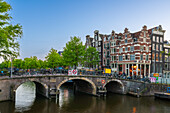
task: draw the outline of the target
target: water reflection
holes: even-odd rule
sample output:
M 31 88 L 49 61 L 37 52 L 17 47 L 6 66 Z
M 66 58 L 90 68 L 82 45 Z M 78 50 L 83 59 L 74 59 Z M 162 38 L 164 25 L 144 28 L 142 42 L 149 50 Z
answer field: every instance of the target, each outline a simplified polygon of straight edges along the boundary
M 87 95 L 80 93 L 76 93 L 74 94 L 72 89 L 67 89 L 70 87 L 65 86 L 61 87 L 59 99 L 57 101 L 54 99 L 51 100 L 37 96 L 35 99 L 35 85 L 30 84 L 30 87 L 27 83 L 27 85 L 23 85 L 19 87 L 17 93 L 16 97 L 16 101 L 15 103 L 10 101 L 6 102 L 0 102 L 0 113 L 30 113 L 170 113 L 170 105 L 169 101 L 157 99 L 154 99 L 154 97 L 146 97 L 138 98 L 130 96 L 125 95 L 109 94 L 104 98 L 97 98 L 93 96 Z
M 35 100 L 35 96 L 36 98 L 35 93 L 35 84 L 32 82 L 28 82 L 24 83 L 20 86 L 17 88 L 16 92 L 15 107 L 15 112 L 21 112 L 30 110 L 32 105 L 33 105 L 33 104 Z

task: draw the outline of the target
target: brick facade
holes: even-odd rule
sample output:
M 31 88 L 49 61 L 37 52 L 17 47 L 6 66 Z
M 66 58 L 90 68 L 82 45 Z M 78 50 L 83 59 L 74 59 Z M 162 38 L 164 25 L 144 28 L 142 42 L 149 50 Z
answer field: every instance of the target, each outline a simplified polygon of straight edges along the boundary
M 149 29 L 147 29 L 147 26 L 143 26 L 143 27 L 140 31 L 133 33 L 132 33 L 126 28 L 125 28 L 123 33 L 115 33 L 115 31 L 112 31 L 111 34 L 105 35 L 107 34 L 99 34 L 99 31 L 93 33 L 95 38 L 87 38 L 86 36 L 86 44 L 90 45 L 98 50 L 100 50 L 100 60 L 101 58 L 98 68 L 99 66 L 102 70 L 104 67 L 108 67 L 112 69 L 112 72 L 116 72 L 117 74 L 121 74 L 125 73 L 129 76 L 135 76 L 133 75 L 139 76 L 142 78 L 147 76 L 149 77 L 153 75 L 155 73 L 159 73 L 160 77 L 161 75 L 162 77 L 163 69 L 165 69 L 160 67 L 164 67 L 164 54 L 161 53 L 164 49 L 164 43 L 163 45 L 164 39 L 164 34 L 165 30 L 162 30 L 162 27 L 160 26 Z M 91 40 L 93 39 L 90 44 L 88 40 Z M 100 46 L 98 45 L 100 40 Z

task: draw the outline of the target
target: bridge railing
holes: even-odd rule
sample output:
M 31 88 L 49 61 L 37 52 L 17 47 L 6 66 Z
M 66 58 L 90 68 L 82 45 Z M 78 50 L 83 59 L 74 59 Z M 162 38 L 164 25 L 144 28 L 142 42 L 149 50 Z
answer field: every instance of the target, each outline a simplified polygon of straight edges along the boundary
M 56 70 L 50 69 L 40 69 L 38 70 L 29 70 L 31 71 L 26 70 L 16 71 L 12 73 L 13 75 L 13 77 L 18 76 L 34 76 L 49 75 L 68 75 L 68 70 L 66 69 L 54 69 Z M 145 78 L 146 79 L 142 79 L 138 76 L 136 76 L 130 77 L 125 74 L 119 75 L 116 73 L 106 74 L 102 72 L 104 71 L 100 70 L 94 71 L 78 70 L 77 75 L 81 75 L 80 76 L 82 75 L 89 76 L 87 75 L 92 76 L 103 76 L 112 78 L 117 79 L 125 79 L 129 80 L 142 81 L 148 81 L 149 83 L 149 80 Z M 4 72 L 2 76 L 1 74 L 1 78 L 3 76 L 10 76 L 10 73 L 5 74 Z

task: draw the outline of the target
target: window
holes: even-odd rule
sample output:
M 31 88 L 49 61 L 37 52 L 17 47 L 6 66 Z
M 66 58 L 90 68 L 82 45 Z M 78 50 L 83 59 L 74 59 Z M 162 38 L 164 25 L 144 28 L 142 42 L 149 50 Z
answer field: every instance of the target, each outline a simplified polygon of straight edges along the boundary
M 115 64 L 115 68 L 117 68 L 117 64 Z
M 105 56 L 105 51 L 104 53 L 104 58 Z
M 146 52 L 149 52 L 149 46 L 146 46 Z
M 130 55 L 130 60 L 135 60 L 135 55 Z
M 153 36 L 153 41 L 155 41 L 155 36 Z
M 108 58 L 107 60 L 107 66 L 111 65 L 110 64 L 110 60 Z
M 101 43 L 99 40 L 99 45 L 100 47 Z
M 146 36 L 146 31 L 144 31 L 144 39 Z
M 123 61 L 123 56 L 119 56 L 119 61 Z
M 168 70 L 168 63 L 165 63 L 164 66 L 165 70 Z
M 114 39 L 114 36 L 112 36 L 112 39 Z
M 149 55 L 146 55 L 146 59 L 144 60 L 148 61 L 149 59 Z
M 159 72 L 162 73 L 162 65 L 160 64 L 159 70 L 160 68 Z
M 106 46 L 104 43 L 104 50 Z
M 162 53 L 160 53 L 160 58 L 159 56 L 161 63 L 162 61 Z
M 164 42 L 162 40 L 162 37 L 160 37 L 160 42 Z
M 143 51 L 144 49 L 144 47 L 142 46 L 140 46 L 140 50 Z
M 140 55 L 140 60 L 143 60 L 143 55 Z
M 99 46 L 98 51 L 101 52 L 101 47 L 100 48 Z
M 165 55 L 165 62 L 168 62 L 168 55 Z
M 107 48 L 109 48 L 109 43 L 107 43 Z
M 95 34 L 95 40 L 97 40 L 97 36 Z
M 117 59 L 115 55 L 114 57 L 114 61 L 118 60 Z
M 114 44 L 113 43 L 112 41 L 111 44 L 112 48 Z
M 155 60 L 155 53 L 152 53 L 152 60 Z
M 125 55 L 125 60 L 128 60 L 128 55 Z
M 158 57 L 158 53 L 156 53 L 156 61 L 158 62 L 159 61 Z
M 146 38 L 144 36 L 143 41 L 144 42 L 146 42 Z
M 160 45 L 156 44 L 156 51 L 158 51 L 159 47 L 158 46 Z
M 128 51 L 128 47 L 125 47 L 125 51 Z
M 127 38 L 127 34 L 125 34 L 125 38 Z
M 160 51 L 162 51 L 162 45 L 160 45 Z
M 108 50 L 107 53 L 107 57 L 111 56 L 110 55 Z
M 152 50 L 155 50 L 155 44 L 152 44 Z
M 159 41 L 159 37 L 156 37 L 157 41 L 158 43 Z
M 96 40 L 96 47 L 98 47 L 98 42 Z
M 134 46 L 131 46 L 130 49 L 132 51 L 134 51 Z
M 136 42 L 137 42 L 137 38 L 134 38 L 133 41 Z
M 127 39 L 125 39 L 125 43 L 127 43 Z
M 114 64 L 112 64 L 112 68 L 114 68 Z
M 116 48 L 114 48 L 114 53 L 116 53 Z
M 120 54 L 122 52 L 122 48 L 120 48 L 119 51 Z
M 155 63 L 152 63 L 152 71 L 155 72 Z
M 114 42 L 114 45 L 116 45 L 116 42 Z
M 97 46 L 96 51 L 99 51 Z
M 114 56 L 112 56 L 111 59 L 111 61 L 114 61 Z
M 114 53 L 114 48 L 112 48 L 111 51 L 111 53 Z

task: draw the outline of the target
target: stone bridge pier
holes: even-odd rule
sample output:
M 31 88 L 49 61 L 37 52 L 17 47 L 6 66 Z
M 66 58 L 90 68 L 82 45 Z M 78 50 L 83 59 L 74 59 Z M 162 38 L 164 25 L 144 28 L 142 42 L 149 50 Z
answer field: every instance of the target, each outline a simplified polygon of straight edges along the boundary
M 76 91 L 78 91 L 89 94 L 97 96 L 98 93 L 100 88 L 104 88 L 109 92 L 117 93 L 122 94 L 126 94 L 128 91 L 129 87 L 131 87 L 131 82 L 123 80 L 114 79 L 106 77 L 100 76 L 77 76 L 59 75 L 46 75 L 42 76 L 29 76 L 10 78 L 6 78 L 0 79 L 0 101 L 11 100 L 15 100 L 15 93 L 18 87 L 22 84 L 29 81 L 34 82 L 36 86 L 36 94 L 39 94 L 47 98 L 56 97 L 57 94 L 59 94 L 60 87 L 67 82 L 71 80 L 73 81 L 76 87 Z

